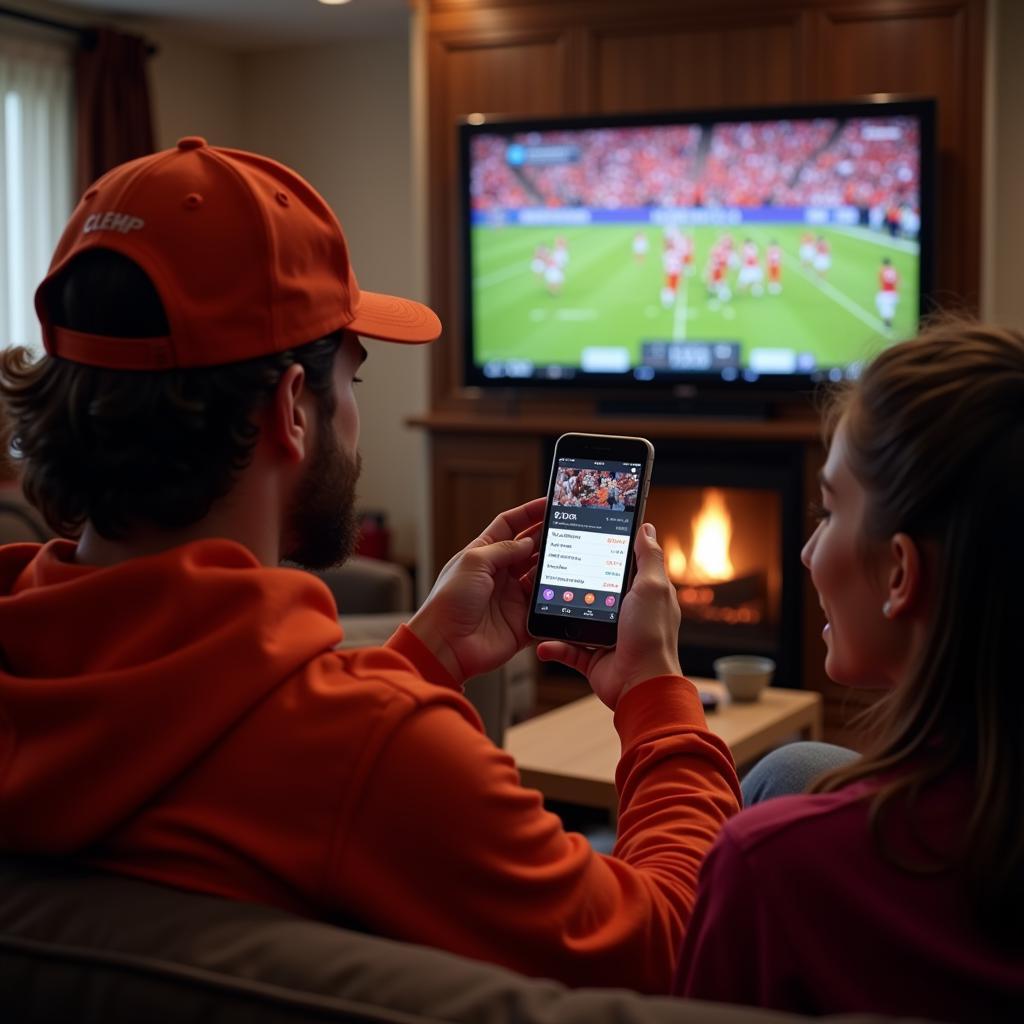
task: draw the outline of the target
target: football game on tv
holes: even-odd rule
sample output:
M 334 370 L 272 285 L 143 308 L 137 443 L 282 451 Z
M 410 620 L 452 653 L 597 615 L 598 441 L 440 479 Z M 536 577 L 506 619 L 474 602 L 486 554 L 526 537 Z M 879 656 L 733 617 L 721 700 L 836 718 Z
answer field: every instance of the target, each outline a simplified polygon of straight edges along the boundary
M 914 333 L 920 316 L 930 235 L 931 103 L 848 104 L 805 114 L 764 113 L 593 123 L 482 123 L 462 126 L 466 263 L 467 379 L 476 384 L 595 383 L 714 379 L 719 382 L 839 379 L 856 374 L 861 362 L 889 342 Z

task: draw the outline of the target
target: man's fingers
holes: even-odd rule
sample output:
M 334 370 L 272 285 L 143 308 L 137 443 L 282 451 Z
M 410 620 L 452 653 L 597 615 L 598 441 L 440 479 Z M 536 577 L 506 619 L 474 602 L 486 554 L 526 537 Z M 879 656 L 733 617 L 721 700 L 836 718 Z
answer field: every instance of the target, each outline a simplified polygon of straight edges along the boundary
M 466 557 L 495 570 L 504 569 L 514 566 L 521 566 L 525 572 L 534 552 L 534 539 L 528 536 L 513 540 L 509 539 L 477 547 Z
M 657 541 L 654 526 L 646 522 L 638 532 L 634 549 L 636 557 L 636 576 L 627 599 L 635 595 L 637 600 L 660 599 L 675 595 L 675 589 L 666 572 L 664 553 Z M 679 614 L 678 602 L 673 599 L 672 603 L 675 607 L 675 617 Z
M 583 648 L 565 643 L 561 641 L 543 641 L 537 647 L 538 660 L 559 662 L 583 674 L 584 674 L 594 653 Z
M 538 539 L 543 526 L 543 521 L 538 521 L 519 533 L 516 539 L 528 536 Z
M 532 592 L 532 590 L 537 570 L 537 555 L 533 555 L 531 559 L 532 567 L 526 572 L 519 577 L 519 583 L 525 596 L 529 597 Z
M 541 522 L 547 498 L 539 497 L 510 510 L 504 512 L 497 516 L 487 528 L 470 546 L 475 547 L 511 539 L 533 528 Z
M 665 575 L 663 551 L 657 541 L 655 527 L 649 523 L 644 523 L 638 532 L 634 547 L 636 559 L 637 575 L 642 575 L 660 578 Z

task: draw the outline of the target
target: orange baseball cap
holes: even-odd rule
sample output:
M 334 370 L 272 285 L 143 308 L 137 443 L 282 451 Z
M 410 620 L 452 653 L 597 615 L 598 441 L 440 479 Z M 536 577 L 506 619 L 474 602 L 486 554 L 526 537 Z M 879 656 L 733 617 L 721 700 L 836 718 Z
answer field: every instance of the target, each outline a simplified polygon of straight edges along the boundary
M 138 370 L 209 366 L 239 362 L 306 344 L 343 328 L 372 338 L 405 343 L 431 342 L 442 333 L 436 313 L 418 302 L 359 289 L 339 221 L 322 197 L 298 174 L 269 158 L 242 151 L 209 146 L 201 137 L 186 137 L 173 148 L 117 166 L 88 188 L 74 211 L 57 247 L 47 276 L 36 291 L 35 304 L 48 354 L 97 367 Z M 76 332 L 50 323 L 45 298 L 48 288 L 76 255 L 92 249 L 111 249 L 131 259 L 146 272 L 162 300 L 170 331 L 165 337 L 127 339 Z

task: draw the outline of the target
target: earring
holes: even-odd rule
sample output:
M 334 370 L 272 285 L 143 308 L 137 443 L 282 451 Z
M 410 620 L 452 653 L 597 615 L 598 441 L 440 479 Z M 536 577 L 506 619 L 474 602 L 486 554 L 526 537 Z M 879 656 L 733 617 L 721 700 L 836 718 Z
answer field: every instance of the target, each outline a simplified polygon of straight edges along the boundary
M 885 618 L 891 618 L 893 611 L 891 601 L 887 599 L 884 603 L 882 607 L 882 613 Z

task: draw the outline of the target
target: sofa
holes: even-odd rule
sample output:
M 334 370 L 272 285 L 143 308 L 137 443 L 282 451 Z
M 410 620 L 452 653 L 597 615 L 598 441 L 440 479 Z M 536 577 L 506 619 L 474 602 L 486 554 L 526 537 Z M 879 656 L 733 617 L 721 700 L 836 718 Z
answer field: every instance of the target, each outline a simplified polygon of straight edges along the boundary
M 336 926 L 303 919 L 267 907 L 224 900 L 102 874 L 60 863 L 0 857 L 0 1020 L 28 1024 L 305 1024 L 341 1021 L 363 1024 L 748 1024 L 794 1024 L 807 1018 L 746 1008 L 644 996 L 618 989 L 569 989 L 553 981 L 527 978 L 502 968 Z M 856 1024 L 884 1021 L 868 1014 L 824 1019 Z

